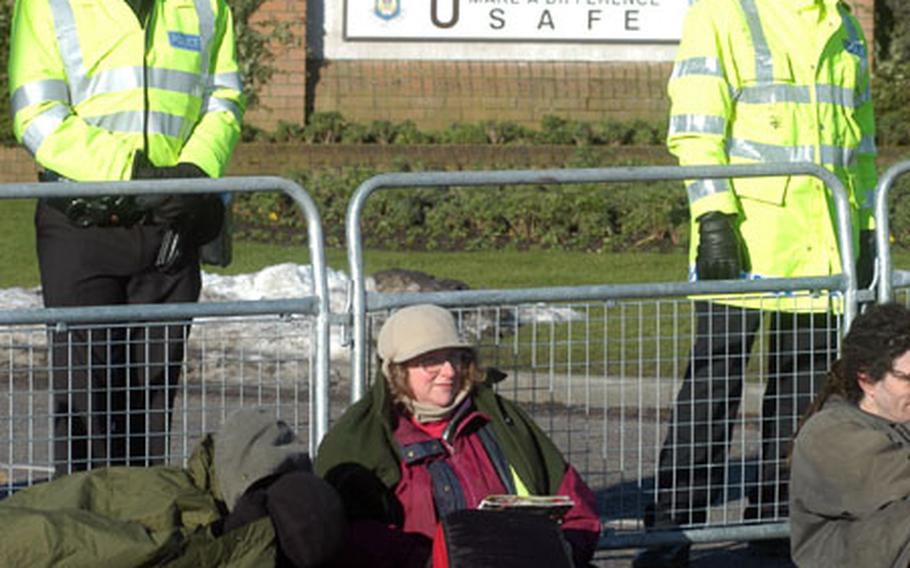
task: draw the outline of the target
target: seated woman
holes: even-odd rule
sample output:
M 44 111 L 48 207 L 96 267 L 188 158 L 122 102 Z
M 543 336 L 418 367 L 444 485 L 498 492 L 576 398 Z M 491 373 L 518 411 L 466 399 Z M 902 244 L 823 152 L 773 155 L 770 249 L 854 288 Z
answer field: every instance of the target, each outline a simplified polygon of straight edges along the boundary
M 378 336 L 378 353 L 382 361 L 382 379 L 375 381 L 370 393 L 352 407 L 333 425 L 318 450 L 314 469 L 340 492 L 350 521 L 343 565 L 426 566 L 431 553 L 431 544 L 438 521 L 453 511 L 476 508 L 485 497 L 496 494 L 567 495 L 575 502 L 560 526 L 577 565 L 587 564 L 595 550 L 601 528 L 592 493 L 542 430 L 516 405 L 497 395 L 484 381 L 496 372 L 481 373 L 473 347 L 460 338 L 452 314 L 435 305 L 417 305 L 398 310 L 386 321 Z
M 842 343 L 841 357 L 834 364 L 825 384 L 796 438 L 793 451 L 790 488 L 791 542 L 792 558 L 801 567 L 907 567 L 910 562 L 910 310 L 896 303 L 873 306 L 855 319 Z

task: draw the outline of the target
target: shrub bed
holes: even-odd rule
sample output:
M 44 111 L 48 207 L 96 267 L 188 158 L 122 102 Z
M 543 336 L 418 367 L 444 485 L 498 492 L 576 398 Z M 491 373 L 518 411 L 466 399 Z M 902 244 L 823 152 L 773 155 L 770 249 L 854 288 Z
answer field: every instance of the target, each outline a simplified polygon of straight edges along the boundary
M 687 246 L 689 217 L 685 193 L 680 182 L 620 183 L 460 188 L 424 188 L 380 191 L 370 197 L 364 210 L 363 225 L 364 246 L 372 248 L 419 250 L 458 250 L 546 248 L 581 251 L 668 250 Z M 313 196 L 322 217 L 327 247 L 344 247 L 346 207 L 353 193 L 362 182 L 375 175 L 392 171 L 420 171 L 426 169 L 416 160 L 400 159 L 390 166 L 349 166 L 285 172 L 281 174 L 297 181 Z M 239 238 L 263 241 L 301 243 L 307 239 L 305 224 L 290 199 L 277 193 L 241 194 L 235 204 L 235 224 Z M 889 217 L 895 247 L 910 248 L 910 176 L 903 176 L 889 194 Z M 573 157 L 562 164 L 546 163 L 539 167 L 595 167 L 656 165 L 655 159 L 644 159 L 618 151 L 613 155 L 586 147 L 576 149 Z M 885 148 L 880 157 L 880 172 L 897 161 L 910 158 L 910 153 L 904 148 Z M 483 164 L 483 169 L 514 169 L 514 164 Z
M 367 200 L 363 220 L 364 245 L 371 248 L 426 250 L 459 250 L 548 248 L 591 251 L 641 249 L 664 249 L 684 244 L 687 234 L 688 209 L 685 195 L 677 181 L 644 184 L 587 184 L 430 188 L 378 191 Z M 291 172 L 286 174 L 308 190 L 316 202 L 322 217 L 327 247 L 343 246 L 346 208 L 356 188 L 365 180 L 384 171 L 371 167 L 347 167 L 313 172 Z M 289 197 L 276 193 L 242 194 L 235 204 L 235 224 L 238 237 L 266 241 L 303 242 L 307 238 L 304 223 Z M 646 165 L 641 163 L 601 163 L 601 158 L 580 149 L 565 167 L 590 167 L 612 165 Z M 418 164 L 398 163 L 394 171 L 418 171 L 422 169 Z

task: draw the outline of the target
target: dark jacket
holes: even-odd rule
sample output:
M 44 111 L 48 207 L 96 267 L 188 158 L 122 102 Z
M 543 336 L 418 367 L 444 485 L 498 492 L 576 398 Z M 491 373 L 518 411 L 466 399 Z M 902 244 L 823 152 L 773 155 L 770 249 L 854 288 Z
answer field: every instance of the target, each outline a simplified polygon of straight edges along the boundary
M 910 562 L 910 425 L 890 422 L 867 413 L 839 397 L 831 397 L 821 410 L 805 423 L 794 443 L 790 489 L 791 549 L 794 561 L 801 567 L 883 567 L 906 568 Z
M 368 395 L 354 405 L 337 421 L 321 443 L 315 463 L 315 471 L 336 487 L 341 495 L 351 520 L 351 548 L 389 552 L 388 556 L 398 555 L 389 565 L 424 565 L 431 544 L 424 536 L 401 532 L 406 512 L 394 493 L 401 478 L 403 461 L 394 430 L 400 419 L 391 403 L 386 382 L 383 378 L 376 380 Z M 585 562 L 593 555 L 599 533 L 599 521 L 594 510 L 592 494 L 549 438 L 519 406 L 499 396 L 486 384 L 477 385 L 469 401 L 488 424 L 503 455 L 530 493 L 537 495 L 568 494 L 576 501 L 578 510 L 570 513 L 575 518 L 563 526 L 578 561 Z M 379 555 L 367 553 L 361 561 L 374 565 Z

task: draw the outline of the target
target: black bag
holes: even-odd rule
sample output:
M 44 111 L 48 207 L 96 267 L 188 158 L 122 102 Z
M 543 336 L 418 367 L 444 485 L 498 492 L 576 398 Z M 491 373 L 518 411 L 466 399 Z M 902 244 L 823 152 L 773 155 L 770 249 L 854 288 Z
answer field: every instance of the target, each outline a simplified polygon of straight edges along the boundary
M 223 218 L 218 234 L 210 241 L 200 246 L 199 253 L 200 262 L 207 265 L 226 267 L 232 262 L 233 223 L 231 194 L 223 194 L 224 211 Z
M 512 510 L 486 510 L 464 509 L 449 514 L 441 522 L 434 541 L 433 556 L 433 568 L 573 568 L 573 563 L 570 546 L 564 538 L 557 522 L 544 515 Z

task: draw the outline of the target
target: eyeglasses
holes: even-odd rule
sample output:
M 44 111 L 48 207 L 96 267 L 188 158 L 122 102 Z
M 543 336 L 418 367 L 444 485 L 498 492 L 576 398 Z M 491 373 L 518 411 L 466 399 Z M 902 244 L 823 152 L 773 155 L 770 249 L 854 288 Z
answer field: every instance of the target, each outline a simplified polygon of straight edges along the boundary
M 906 372 L 899 371 L 892 368 L 889 373 L 898 379 L 910 382 L 910 373 Z
M 419 367 L 424 371 L 431 374 L 438 374 L 447 361 L 456 369 L 462 369 L 468 366 L 475 359 L 472 352 L 464 350 L 449 350 L 447 351 L 438 351 L 419 356 L 408 363 L 409 366 Z

